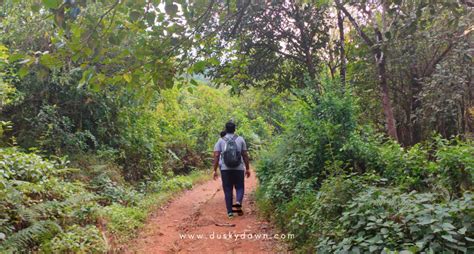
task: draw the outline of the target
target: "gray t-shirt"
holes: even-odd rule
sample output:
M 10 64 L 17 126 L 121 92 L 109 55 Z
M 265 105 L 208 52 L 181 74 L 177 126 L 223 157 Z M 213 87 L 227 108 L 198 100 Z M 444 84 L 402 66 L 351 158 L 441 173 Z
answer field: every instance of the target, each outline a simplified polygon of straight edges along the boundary
M 224 151 L 226 142 L 223 138 L 219 138 L 217 142 L 214 147 L 214 151 L 221 152 L 220 160 L 219 162 L 221 166 L 221 170 L 230 170 L 228 169 L 237 170 L 245 170 L 244 165 L 243 159 L 241 157 L 241 163 L 238 167 L 234 168 L 228 168 L 223 161 L 222 151 L 223 152 Z M 247 151 L 247 148 L 245 140 L 240 136 L 238 136 L 235 140 L 237 147 L 241 152 L 242 153 L 243 151 Z M 233 138 L 234 134 L 226 134 L 225 139 L 229 139 Z

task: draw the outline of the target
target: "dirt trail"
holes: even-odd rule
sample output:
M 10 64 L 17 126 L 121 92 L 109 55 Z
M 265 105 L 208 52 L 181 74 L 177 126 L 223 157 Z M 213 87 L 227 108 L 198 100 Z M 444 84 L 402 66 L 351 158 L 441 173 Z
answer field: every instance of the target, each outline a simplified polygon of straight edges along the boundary
M 251 177 L 246 179 L 245 183 L 244 210 L 244 216 L 236 216 L 232 219 L 227 218 L 221 183 L 221 179 L 209 181 L 183 193 L 151 217 L 144 229 L 139 235 L 135 241 L 131 242 L 125 252 L 130 253 L 210 253 L 214 254 L 221 253 L 273 253 L 278 251 L 274 239 L 255 239 L 255 237 L 263 237 L 263 234 L 273 235 L 269 223 L 258 219 L 256 215 L 255 206 L 252 193 L 255 189 L 257 182 L 254 172 Z M 248 238 L 249 234 L 255 234 L 252 240 Z M 245 239 L 240 239 L 243 237 L 242 233 L 246 233 Z M 228 238 L 230 232 L 233 239 Z M 226 235 L 228 239 L 223 239 Z

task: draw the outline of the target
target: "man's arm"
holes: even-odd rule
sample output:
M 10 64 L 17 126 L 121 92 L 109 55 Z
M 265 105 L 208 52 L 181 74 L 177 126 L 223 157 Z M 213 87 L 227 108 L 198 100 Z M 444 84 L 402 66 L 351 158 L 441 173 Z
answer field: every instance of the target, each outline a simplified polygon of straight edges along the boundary
M 216 179 L 217 179 L 218 175 L 217 173 L 217 169 L 219 165 L 220 152 L 218 151 L 214 151 L 214 155 L 213 168 L 214 173 L 213 174 L 213 178 Z
M 249 157 L 248 152 L 247 150 L 243 150 L 242 152 L 242 156 L 244 161 L 245 167 L 246 168 L 245 173 L 247 177 L 250 177 L 250 170 Z

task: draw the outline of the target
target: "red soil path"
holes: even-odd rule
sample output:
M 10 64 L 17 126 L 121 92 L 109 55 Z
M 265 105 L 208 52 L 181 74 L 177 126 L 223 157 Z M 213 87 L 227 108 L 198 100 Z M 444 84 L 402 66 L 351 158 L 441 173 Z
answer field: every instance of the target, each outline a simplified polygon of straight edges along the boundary
M 255 205 L 252 194 L 258 184 L 253 171 L 252 176 L 246 179 L 243 207 L 245 214 L 241 216 L 236 216 L 232 219 L 227 218 L 221 183 L 221 179 L 208 181 L 185 192 L 169 203 L 149 219 L 148 223 L 136 239 L 129 244 L 124 253 L 210 253 L 214 254 L 221 253 L 273 253 L 282 251 L 277 249 L 276 240 L 272 239 L 273 234 L 270 223 L 261 220 L 257 217 Z M 265 234 L 270 237 L 266 239 L 254 239 L 257 237 L 264 238 Z M 248 238 L 252 234 L 252 239 Z

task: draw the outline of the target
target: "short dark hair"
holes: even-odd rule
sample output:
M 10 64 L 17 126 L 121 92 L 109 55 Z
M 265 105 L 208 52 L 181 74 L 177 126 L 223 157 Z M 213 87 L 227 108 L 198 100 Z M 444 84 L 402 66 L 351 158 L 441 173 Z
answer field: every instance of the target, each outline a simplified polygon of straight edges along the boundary
M 235 132 L 236 126 L 233 122 L 227 122 L 225 125 L 225 129 L 226 133 L 231 133 L 231 134 Z
M 227 134 L 226 131 L 221 131 L 220 134 L 221 137 L 223 137 Z

